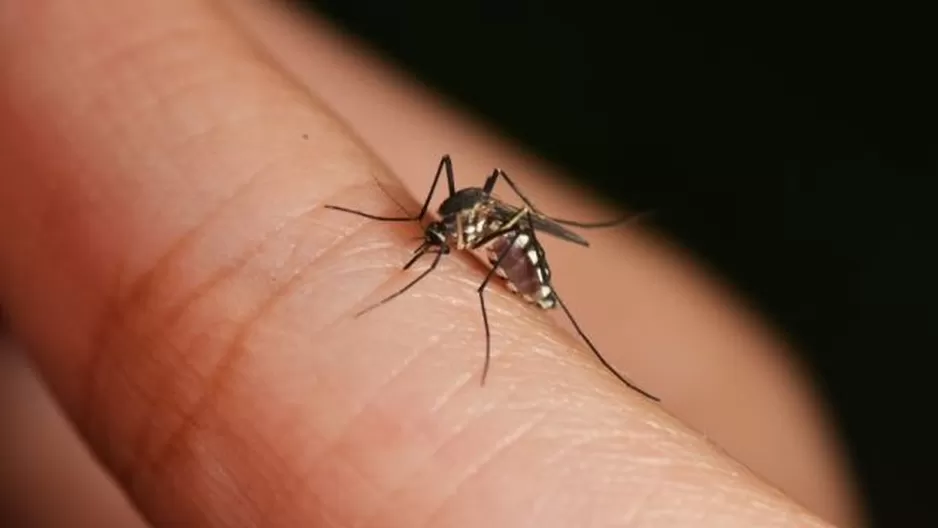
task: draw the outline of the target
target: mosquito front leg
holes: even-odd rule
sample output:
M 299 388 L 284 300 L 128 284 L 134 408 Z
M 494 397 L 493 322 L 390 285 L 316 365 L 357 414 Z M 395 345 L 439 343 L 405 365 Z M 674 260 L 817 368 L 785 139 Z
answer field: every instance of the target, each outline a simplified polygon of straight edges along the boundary
M 421 220 L 426 214 L 429 209 L 429 205 L 439 181 L 441 175 L 445 170 L 447 185 L 449 196 L 452 196 L 456 192 L 455 187 L 455 178 L 451 158 L 449 154 L 444 154 L 441 158 L 430 189 L 416 220 Z
M 418 215 L 414 216 L 396 217 L 380 216 L 356 210 L 334 205 L 324 205 L 325 208 L 346 212 L 374 220 L 394 222 L 415 221 L 421 221 L 429 209 L 429 205 L 435 192 L 437 186 L 441 175 L 445 172 L 447 181 L 447 185 L 450 196 L 455 193 L 455 184 L 454 173 L 450 156 L 446 153 L 441 159 L 436 172 L 429 191 Z
M 636 384 L 618 372 L 603 356 L 581 328 L 578 323 L 557 292 L 551 283 L 551 289 L 554 297 L 580 337 L 587 345 L 603 366 L 628 387 L 646 397 L 656 402 L 660 402 L 660 399 L 637 386 Z M 525 250 L 529 247 L 539 245 L 533 225 L 533 219 L 529 213 L 526 217 L 527 230 L 524 232 L 528 235 L 529 240 Z
M 355 317 L 359 317 L 388 302 L 399 296 L 409 290 L 436 269 L 443 255 L 449 254 L 445 247 L 439 248 L 434 251 L 430 251 L 427 246 L 421 246 L 404 268 L 405 270 L 412 266 L 420 257 L 429 252 L 434 252 L 436 255 L 428 268 L 419 274 L 416 278 L 396 292 L 373 304 L 355 314 Z

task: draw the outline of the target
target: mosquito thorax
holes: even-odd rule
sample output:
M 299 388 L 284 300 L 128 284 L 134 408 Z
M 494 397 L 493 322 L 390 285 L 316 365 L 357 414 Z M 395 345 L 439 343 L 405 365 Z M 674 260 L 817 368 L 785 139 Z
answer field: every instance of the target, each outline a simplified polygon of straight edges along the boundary
M 443 201 L 438 208 L 438 212 L 441 217 L 446 217 L 466 211 L 473 208 L 486 201 L 489 197 L 487 193 L 481 188 L 477 187 L 467 187 L 457 191 Z
M 441 205 L 440 214 L 445 225 L 450 244 L 457 250 L 479 250 L 485 241 L 491 241 L 491 236 L 502 227 L 503 223 L 494 210 L 495 203 L 483 192 L 479 189 L 480 193 L 468 193 L 459 200 Z

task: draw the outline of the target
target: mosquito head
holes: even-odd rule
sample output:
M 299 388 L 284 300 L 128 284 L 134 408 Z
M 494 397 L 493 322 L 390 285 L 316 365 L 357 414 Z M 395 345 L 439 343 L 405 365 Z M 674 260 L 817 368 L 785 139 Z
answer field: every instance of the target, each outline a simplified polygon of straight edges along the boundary
M 418 260 L 424 255 L 428 253 L 437 253 L 437 263 L 441 256 L 450 252 L 450 248 L 447 242 L 447 232 L 445 226 L 442 222 L 432 222 L 426 228 L 422 237 L 422 243 L 413 252 L 413 256 L 404 267 L 403 269 L 408 269 Z
M 427 225 L 424 235 L 424 245 L 428 247 L 438 247 L 445 252 L 448 248 L 447 239 L 447 226 L 442 222 L 436 221 Z

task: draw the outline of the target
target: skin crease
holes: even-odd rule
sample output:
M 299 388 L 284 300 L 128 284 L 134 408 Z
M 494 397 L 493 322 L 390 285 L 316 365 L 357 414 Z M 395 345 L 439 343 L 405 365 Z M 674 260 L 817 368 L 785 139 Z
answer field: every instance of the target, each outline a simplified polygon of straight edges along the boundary
M 415 292 L 359 321 L 349 314 L 407 282 L 398 269 L 413 246 L 416 226 L 378 224 L 320 208 L 322 203 L 341 203 L 382 214 L 396 209 L 372 182 L 393 176 L 300 82 L 289 79 L 212 4 L 180 1 L 74 2 L 0 3 L 0 123 L 0 166 L 5 175 L 0 193 L 0 298 L 13 328 L 60 404 L 151 524 L 229 525 L 496 526 L 820 526 L 824 525 L 726 457 L 703 437 L 620 386 L 598 367 L 575 338 L 498 287 L 488 294 L 495 352 L 489 385 L 479 390 L 481 329 L 474 289 L 483 271 L 466 257 L 451 258 Z M 616 362 L 690 423 L 694 407 L 680 408 L 687 380 L 670 361 L 654 369 L 662 353 L 633 331 L 617 348 L 584 298 L 569 282 L 564 296 L 602 348 L 630 351 Z M 597 248 L 610 243 L 632 257 L 625 269 L 671 291 L 700 280 L 679 260 L 642 236 L 589 233 Z M 484 175 L 495 158 L 471 158 L 471 137 L 456 160 L 458 174 Z M 415 170 L 402 171 L 424 187 L 441 148 L 412 158 Z M 699 314 L 727 304 L 699 286 L 691 304 Z M 628 297 L 630 315 L 646 309 L 649 292 L 640 290 Z M 813 477 L 837 484 L 836 463 Z M 743 380 L 759 370 L 746 362 L 731 376 Z M 563 216 L 590 217 L 595 209 L 570 207 Z M 239 6 L 236 19 L 252 14 L 260 14 L 260 6 Z M 556 275 L 567 259 L 549 248 Z M 552 185 L 533 186 L 539 202 Z M 602 264 L 589 250 L 586 267 Z M 688 335 L 701 327 L 684 318 Z M 280 45 L 284 57 L 300 48 Z M 337 110 L 343 101 L 323 96 Z

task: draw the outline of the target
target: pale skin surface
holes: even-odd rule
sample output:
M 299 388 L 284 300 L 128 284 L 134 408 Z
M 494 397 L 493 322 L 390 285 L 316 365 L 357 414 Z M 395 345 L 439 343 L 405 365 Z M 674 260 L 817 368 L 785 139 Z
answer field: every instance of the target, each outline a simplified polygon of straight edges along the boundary
M 0 295 L 14 331 L 65 412 L 150 523 L 201 526 L 825 526 L 817 518 L 731 460 L 701 434 L 614 382 L 565 328 L 495 286 L 487 296 L 496 349 L 489 384 L 480 390 L 481 325 L 474 289 L 484 271 L 468 258 L 452 257 L 415 292 L 357 321 L 350 315 L 413 277 L 399 272 L 420 228 L 376 223 L 321 208 L 331 202 L 389 215 L 398 210 L 373 184 L 401 177 L 413 192 L 423 192 L 440 154 L 451 151 L 465 186 L 480 180 L 496 162 L 514 173 L 538 201 L 564 217 L 596 218 L 602 211 L 569 198 L 557 184 L 529 176 L 544 169 L 506 146 L 420 107 L 422 94 L 391 85 L 370 97 L 356 71 L 373 72 L 367 63 L 354 65 L 323 29 L 301 27 L 260 5 L 236 9 L 241 28 L 211 3 L 176 0 L 0 2 L 0 274 Z M 856 521 L 849 488 L 833 444 L 793 368 L 777 358 L 781 347 L 679 257 L 629 230 L 589 234 L 593 250 L 548 247 L 555 274 L 565 269 L 592 279 L 613 268 L 615 282 L 558 278 L 558 287 L 592 337 L 628 375 L 665 400 L 665 408 L 707 434 L 796 499 L 846 527 Z M 365 105 L 390 94 L 409 117 L 382 115 Z M 355 130 L 334 120 L 332 106 Z M 268 45 L 269 56 L 244 31 Z

